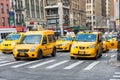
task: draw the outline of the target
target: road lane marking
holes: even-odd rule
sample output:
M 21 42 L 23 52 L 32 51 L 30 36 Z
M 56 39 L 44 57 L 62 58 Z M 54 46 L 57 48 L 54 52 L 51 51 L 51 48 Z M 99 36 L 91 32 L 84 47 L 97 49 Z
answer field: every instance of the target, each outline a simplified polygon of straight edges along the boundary
M 2 64 L 0 66 L 1 67 L 8 65 L 14 64 L 17 63 L 24 62 L 22 61 L 16 61 L 18 62 L 13 62 Z
M 49 61 L 43 62 L 39 64 L 29 67 L 30 68 L 34 68 L 39 67 L 46 64 L 50 63 L 55 61 L 56 60 L 51 60 Z
M 5 55 L 4 57 L 0 57 L 1 58 L 6 58 Z
M 80 64 L 84 62 L 85 61 L 79 61 L 77 62 L 72 64 L 64 68 L 65 69 L 71 69 Z
M 115 55 L 111 55 L 111 58 L 115 57 L 117 55 L 113 54 Z
M 69 61 L 70 60 L 65 60 L 60 62 L 47 67 L 47 69 L 50 69 L 56 67 Z
M 18 65 L 12 66 L 12 68 L 17 68 L 23 66 L 30 64 L 41 61 L 42 60 L 37 60 L 35 61 L 23 63 Z
M 0 61 L 0 64 L 7 63 L 5 62 L 10 62 L 8 61 Z
M 119 75 L 120 73 L 120 72 L 116 72 L 114 73 Z
M 90 70 L 91 69 L 99 63 L 99 61 L 95 61 L 97 62 L 94 62 L 89 65 L 85 68 L 83 69 L 86 70 Z
M 113 75 L 114 78 L 120 78 L 120 76 L 118 75 Z

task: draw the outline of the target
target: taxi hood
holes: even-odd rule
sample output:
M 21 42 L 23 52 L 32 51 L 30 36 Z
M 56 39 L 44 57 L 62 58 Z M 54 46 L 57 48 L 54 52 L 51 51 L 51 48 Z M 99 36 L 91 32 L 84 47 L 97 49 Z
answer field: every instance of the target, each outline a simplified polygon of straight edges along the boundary
M 80 46 L 89 47 L 87 46 L 95 45 L 97 43 L 95 42 L 73 42 L 73 45 Z
M 18 44 L 18 46 L 17 44 L 15 48 L 18 49 L 30 49 L 34 47 L 36 48 L 39 44 Z
M 66 44 L 72 41 L 66 41 L 60 40 L 55 42 L 57 43 L 55 44 Z
M 11 40 L 5 40 L 0 44 L 8 44 L 17 43 L 19 41 L 17 40 L 13 40 L 15 41 Z

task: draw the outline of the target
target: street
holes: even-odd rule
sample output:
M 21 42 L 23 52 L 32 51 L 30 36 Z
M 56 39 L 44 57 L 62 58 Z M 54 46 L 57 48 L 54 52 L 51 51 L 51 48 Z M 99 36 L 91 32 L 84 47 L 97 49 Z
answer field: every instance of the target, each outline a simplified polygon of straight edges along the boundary
M 57 52 L 57 56 L 55 57 L 51 57 L 49 56 L 43 59 L 39 60 L 29 60 L 15 61 L 12 55 L 13 54 L 4 54 L 0 53 L 0 80 L 89 80 L 120 80 L 120 73 L 119 66 L 120 66 L 118 61 L 116 61 L 116 50 L 112 50 L 105 53 L 104 53 L 102 57 L 96 60 L 88 59 L 81 59 L 71 60 L 69 56 L 69 52 Z

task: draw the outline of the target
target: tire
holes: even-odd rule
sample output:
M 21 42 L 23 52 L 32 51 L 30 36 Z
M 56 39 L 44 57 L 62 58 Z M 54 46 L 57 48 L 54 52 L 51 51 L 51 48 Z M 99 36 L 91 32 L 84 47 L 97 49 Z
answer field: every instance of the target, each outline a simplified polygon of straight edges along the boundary
M 20 61 L 20 58 L 15 58 L 16 61 Z
M 39 50 L 37 56 L 37 58 L 38 60 L 43 58 L 42 52 L 43 51 Z
M 51 54 L 52 57 L 55 57 L 56 55 L 56 48 L 53 48 L 53 50 Z
M 7 53 L 5 52 L 1 52 L 5 54 Z
M 70 57 L 71 59 L 75 59 L 75 57 L 71 56 Z
M 94 59 L 98 59 L 99 55 L 97 50 L 95 57 L 94 58 Z

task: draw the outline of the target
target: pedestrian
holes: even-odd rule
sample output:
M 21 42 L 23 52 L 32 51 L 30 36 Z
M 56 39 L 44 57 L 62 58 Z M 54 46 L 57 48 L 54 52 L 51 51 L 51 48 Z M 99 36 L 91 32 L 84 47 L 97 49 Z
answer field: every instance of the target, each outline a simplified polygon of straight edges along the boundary
M 120 61 L 120 30 L 117 35 L 117 39 L 118 43 L 117 48 L 117 60 Z

